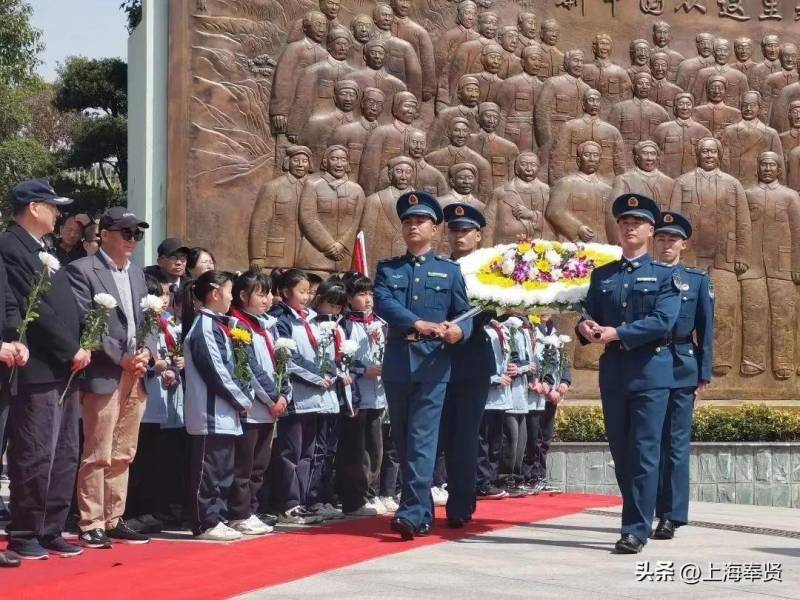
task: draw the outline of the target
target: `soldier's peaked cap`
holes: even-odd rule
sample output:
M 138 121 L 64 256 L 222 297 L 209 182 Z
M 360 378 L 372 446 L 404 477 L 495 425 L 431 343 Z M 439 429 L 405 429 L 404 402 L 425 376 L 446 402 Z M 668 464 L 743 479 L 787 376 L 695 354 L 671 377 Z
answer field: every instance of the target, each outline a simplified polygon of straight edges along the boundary
M 480 229 L 486 226 L 486 221 L 484 216 L 481 211 L 474 207 L 464 203 L 452 203 L 444 207 L 443 211 L 445 220 L 448 226 L 452 229 Z
M 396 206 L 396 211 L 401 221 L 412 216 L 424 216 L 432 219 L 437 225 L 441 223 L 444 217 L 442 209 L 436 197 L 424 191 L 411 191 L 403 194 L 398 198 Z
M 692 232 L 692 227 L 689 220 L 680 213 L 671 211 L 663 211 L 655 226 L 655 233 L 666 233 L 678 235 L 685 239 L 691 238 Z
M 655 225 L 660 216 L 660 211 L 656 202 L 649 197 L 639 194 L 630 193 L 622 195 L 616 198 L 612 206 L 612 213 L 616 221 L 626 216 L 634 216 L 646 220 Z

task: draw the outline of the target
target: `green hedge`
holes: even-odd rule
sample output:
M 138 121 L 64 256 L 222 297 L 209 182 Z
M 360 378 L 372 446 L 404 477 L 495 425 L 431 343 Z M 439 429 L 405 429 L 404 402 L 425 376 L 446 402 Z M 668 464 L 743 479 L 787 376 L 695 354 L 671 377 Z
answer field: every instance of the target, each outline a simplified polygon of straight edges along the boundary
M 784 409 L 772 408 L 764 405 L 746 404 L 735 408 L 703 407 L 695 410 L 692 431 L 692 440 L 700 442 L 777 442 L 800 441 L 800 413 Z M 564 442 L 606 442 L 602 411 L 600 407 L 581 407 L 565 407 L 559 411 L 556 426 L 556 440 Z

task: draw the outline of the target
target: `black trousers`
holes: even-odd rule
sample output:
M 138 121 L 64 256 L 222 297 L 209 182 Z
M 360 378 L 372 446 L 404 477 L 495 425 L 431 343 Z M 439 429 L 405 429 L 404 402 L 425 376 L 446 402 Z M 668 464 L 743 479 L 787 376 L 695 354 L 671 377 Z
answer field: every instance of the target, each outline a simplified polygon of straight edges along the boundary
M 180 522 L 190 514 L 189 509 L 190 504 L 189 483 L 187 475 L 189 471 L 191 440 L 185 429 L 181 428 L 161 429 L 159 437 L 159 461 L 158 468 L 160 489 L 156 505 L 156 515 L 160 518 Z
M 554 437 L 555 420 L 557 405 L 546 401 L 544 411 L 529 411 L 526 420 L 528 432 L 528 436 L 524 461 L 524 473 L 527 480 L 535 480 L 547 478 L 547 465 L 546 461 L 550 446 Z
M 297 506 L 305 504 L 307 500 L 316 438 L 317 413 L 304 413 L 302 414 L 290 414 L 280 418 L 277 424 L 277 432 L 272 470 L 270 504 L 275 511 L 284 512 Z
M 522 482 L 524 478 L 523 469 L 523 460 L 526 449 L 527 433 L 526 414 L 515 414 L 505 413 L 503 427 L 503 442 L 502 457 L 500 469 L 500 478 L 504 484 L 509 485 Z
M 398 494 L 400 490 L 400 467 L 397 452 L 393 444 L 390 424 L 386 423 L 381 426 L 381 433 L 383 449 L 381 464 L 380 475 L 379 496 L 384 497 L 392 497 Z
M 496 484 L 499 476 L 499 467 L 502 450 L 503 427 L 505 411 L 488 409 L 483 412 L 479 433 L 479 447 L 476 484 L 477 490 Z
M 242 423 L 243 434 L 236 438 L 235 447 L 234 478 L 229 497 L 229 511 L 228 515 L 231 520 L 241 520 L 246 519 L 258 512 L 258 493 L 264 483 L 265 473 L 270 462 L 271 450 L 274 428 L 274 423 Z
M 333 487 L 336 455 L 339 441 L 340 429 L 340 414 L 320 413 L 317 417 L 317 428 L 307 503 L 311 506 L 317 503 L 332 503 L 334 498 L 334 491 Z
M 360 409 L 355 417 L 344 414 L 340 414 L 340 430 L 338 450 L 336 458 L 336 487 L 345 512 L 356 510 L 364 505 L 366 501 L 377 495 L 377 483 L 380 476 L 383 451 L 383 444 L 381 423 L 384 409 Z
M 125 513 L 127 519 L 140 517 L 146 515 L 153 515 L 157 512 L 161 490 L 161 482 L 159 476 L 159 464 L 162 458 L 160 454 L 160 446 L 161 426 L 157 423 L 141 423 L 139 429 L 137 451 L 129 470 L 128 492 Z
M 192 529 L 196 535 L 222 522 L 227 511 L 227 500 L 233 480 L 235 445 L 236 435 L 209 434 L 192 436 L 190 467 L 190 487 L 193 501 L 192 512 Z
M 7 429 L 8 419 L 10 408 L 10 398 L 8 394 L 4 392 L 0 393 L 0 475 L 3 475 L 3 456 L 6 451 L 8 440 Z M 0 511 L 2 511 L 6 508 L 5 503 L 2 497 L 0 497 Z
M 13 426 L 10 430 L 9 453 L 10 498 L 11 520 L 7 527 L 10 544 L 17 540 L 54 537 L 62 533 L 69 512 L 79 459 L 78 449 L 79 395 L 75 385 L 60 405 L 59 399 L 66 383 L 58 383 L 20 386 L 17 395 L 11 398 L 10 416 Z

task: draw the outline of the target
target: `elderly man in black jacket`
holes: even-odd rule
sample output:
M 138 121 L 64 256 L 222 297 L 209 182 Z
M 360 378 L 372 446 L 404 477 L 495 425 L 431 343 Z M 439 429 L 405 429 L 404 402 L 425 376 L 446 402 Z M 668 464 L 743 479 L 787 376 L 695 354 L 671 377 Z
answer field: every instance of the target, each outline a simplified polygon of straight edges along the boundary
M 12 384 L 9 466 L 11 483 L 11 520 L 8 525 L 9 549 L 24 559 L 46 559 L 48 555 L 71 556 L 82 553 L 80 548 L 68 542 L 61 536 L 69 510 L 78 461 L 78 420 L 80 411 L 76 386 L 60 401 L 71 372 L 86 368 L 91 355 L 80 347 L 80 329 L 77 305 L 66 274 L 57 270 L 57 260 L 47 253 L 42 238 L 53 232 L 60 205 L 72 203 L 70 199 L 59 197 L 46 180 L 29 180 L 18 185 L 13 192 L 14 222 L 0 237 L 0 256 L 6 265 L 9 287 L 21 312 L 31 294 L 32 288 L 44 269 L 50 269 L 50 287 L 40 298 L 37 317 L 29 324 L 24 341 L 31 350 L 30 360 L 18 369 Z

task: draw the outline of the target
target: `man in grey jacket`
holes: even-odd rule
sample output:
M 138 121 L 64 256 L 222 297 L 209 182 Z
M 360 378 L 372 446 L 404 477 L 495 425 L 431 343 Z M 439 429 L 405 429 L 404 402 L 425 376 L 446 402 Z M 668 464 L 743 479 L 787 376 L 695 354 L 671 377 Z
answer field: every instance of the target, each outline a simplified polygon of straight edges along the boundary
M 110 312 L 107 334 L 102 338 L 102 348 L 94 352 L 81 384 L 83 429 L 85 441 L 78 474 L 78 501 L 80 513 L 80 543 L 88 548 L 110 548 L 112 538 L 127 543 L 147 543 L 149 538 L 131 530 L 121 518 L 125 508 L 129 467 L 136 452 L 139 426 L 145 408 L 146 393 L 141 379 L 148 365 L 155 357 L 155 335 L 150 335 L 143 345 L 137 339 L 137 331 L 143 318 L 140 302 L 147 293 L 144 272 L 129 260 L 149 225 L 125 207 L 114 207 L 105 212 L 99 221 L 100 248 L 96 254 L 70 263 L 66 269 L 76 298 L 82 324 L 93 306 L 93 299 L 97 293 L 110 293 L 117 301 L 118 307 Z

